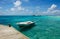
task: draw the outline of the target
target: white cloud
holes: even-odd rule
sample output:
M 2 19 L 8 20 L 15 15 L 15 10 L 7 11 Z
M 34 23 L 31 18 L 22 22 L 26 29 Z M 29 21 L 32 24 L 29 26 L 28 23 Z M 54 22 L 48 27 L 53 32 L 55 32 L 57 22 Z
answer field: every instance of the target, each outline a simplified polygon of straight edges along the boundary
M 50 13 L 48 12 L 52 13 L 54 10 L 55 12 L 55 10 L 57 6 L 58 5 L 52 4 L 50 8 L 49 7 L 46 13 Z
M 25 9 L 21 7 L 22 2 L 19 0 L 17 0 L 17 1 L 12 4 L 14 4 L 13 8 L 9 9 L 12 11 L 16 11 L 23 10 Z
M 48 11 L 50 11 L 54 10 L 57 6 L 58 5 L 52 4 L 50 8 L 48 8 Z
M 21 6 L 22 2 L 18 0 L 15 2 L 14 3 L 15 8 L 16 7 Z
M 10 14 L 16 14 L 16 15 L 20 15 L 21 14 L 21 15 L 29 15 L 29 14 L 32 14 L 33 13 L 32 10 L 30 10 L 31 8 L 29 7 L 29 9 L 27 7 L 23 7 L 21 6 L 22 4 L 21 0 L 17 0 L 16 2 L 13 2 L 13 4 L 14 6 L 12 8 L 10 8 L 10 11 L 11 13 Z M 24 0 L 27 1 L 27 0 Z M 11 11 L 12 11 L 12 12 Z
M 48 10 L 42 13 L 45 14 L 51 14 L 60 13 L 60 10 L 55 9 L 57 8 L 57 5 L 53 4 L 52 4 L 50 8 L 48 8 Z
M 57 5 L 56 4 L 52 4 L 50 8 L 46 9 L 48 10 L 44 12 L 42 12 L 42 15 L 60 15 L 60 10 L 57 9 Z

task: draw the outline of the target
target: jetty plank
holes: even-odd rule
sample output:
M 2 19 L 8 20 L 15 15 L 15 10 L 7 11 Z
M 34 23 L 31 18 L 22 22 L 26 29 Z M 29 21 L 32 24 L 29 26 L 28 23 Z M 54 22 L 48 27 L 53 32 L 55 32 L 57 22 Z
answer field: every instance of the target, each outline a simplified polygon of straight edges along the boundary
M 12 27 L 4 26 L 5 25 L 0 25 L 0 39 L 29 39 L 29 38 L 20 32 L 16 30 Z

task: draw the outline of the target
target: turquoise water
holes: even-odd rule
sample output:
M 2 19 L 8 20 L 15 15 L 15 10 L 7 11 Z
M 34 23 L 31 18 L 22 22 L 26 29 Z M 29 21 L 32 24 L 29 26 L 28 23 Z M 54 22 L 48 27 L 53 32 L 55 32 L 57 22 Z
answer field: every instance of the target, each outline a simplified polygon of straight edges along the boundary
M 60 39 L 60 16 L 0 16 L 0 24 L 8 25 L 10 23 L 13 27 L 27 36 L 31 39 Z M 22 30 L 20 29 L 22 28 L 18 28 L 20 27 L 15 24 L 18 22 L 23 22 L 24 21 L 31 21 L 35 22 L 35 26 L 31 28 L 28 29 L 26 28 Z

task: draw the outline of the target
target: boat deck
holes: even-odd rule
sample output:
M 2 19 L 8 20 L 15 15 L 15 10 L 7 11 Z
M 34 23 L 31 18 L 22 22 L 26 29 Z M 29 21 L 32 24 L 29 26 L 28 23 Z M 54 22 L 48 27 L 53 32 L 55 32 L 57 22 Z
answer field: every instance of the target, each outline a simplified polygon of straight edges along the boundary
M 20 32 L 16 30 L 12 27 L 4 26 L 5 25 L 0 25 L 0 39 L 29 39 L 29 38 Z

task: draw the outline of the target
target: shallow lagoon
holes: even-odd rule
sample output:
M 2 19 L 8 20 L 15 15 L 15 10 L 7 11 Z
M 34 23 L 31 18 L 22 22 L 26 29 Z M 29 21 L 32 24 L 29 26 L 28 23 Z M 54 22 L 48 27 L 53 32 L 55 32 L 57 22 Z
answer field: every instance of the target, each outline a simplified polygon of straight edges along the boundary
M 13 27 L 21 32 L 27 36 L 31 39 L 60 39 L 60 16 L 0 16 L 0 24 L 2 24 L 6 25 L 10 23 Z M 31 21 L 35 22 L 36 25 L 33 27 L 26 29 L 25 27 L 22 31 L 19 27 L 19 26 L 16 25 L 17 22 L 23 22 L 24 21 Z

